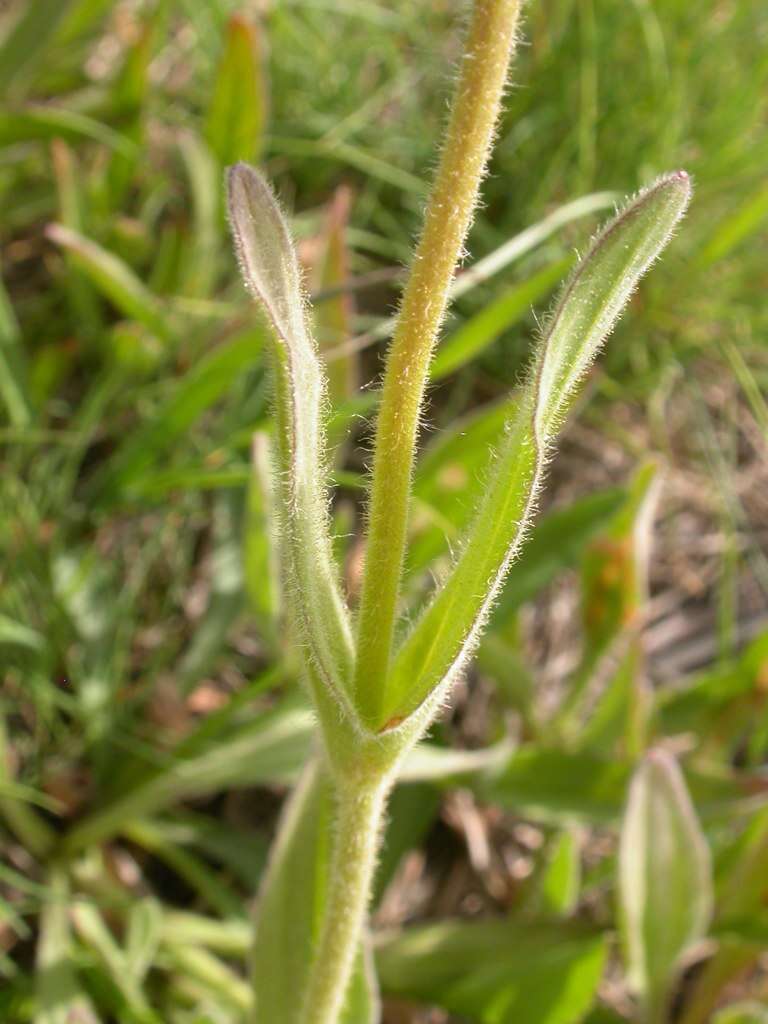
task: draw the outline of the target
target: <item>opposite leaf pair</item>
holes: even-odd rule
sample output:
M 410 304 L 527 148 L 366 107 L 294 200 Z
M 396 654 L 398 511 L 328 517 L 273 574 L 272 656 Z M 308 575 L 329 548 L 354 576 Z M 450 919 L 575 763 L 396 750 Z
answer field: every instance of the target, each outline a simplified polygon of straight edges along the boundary
M 392 653 L 390 668 L 378 687 L 353 688 L 355 654 L 349 612 L 338 585 L 338 571 L 333 562 L 328 525 L 328 483 L 323 446 L 323 373 L 310 331 L 295 253 L 285 224 L 268 186 L 253 168 L 237 164 L 229 178 L 230 215 L 239 259 L 246 282 L 265 312 L 270 330 L 275 392 L 278 505 L 291 618 L 308 655 L 307 669 L 356 730 L 371 737 L 396 728 L 426 703 L 435 707 L 473 652 L 488 613 L 526 534 L 551 448 L 576 387 L 591 364 L 643 274 L 662 250 L 690 200 L 690 180 L 683 171 L 664 176 L 632 200 L 596 238 L 573 272 L 544 327 L 528 379 L 506 431 L 506 440 L 492 464 L 484 496 L 452 571 L 399 649 Z

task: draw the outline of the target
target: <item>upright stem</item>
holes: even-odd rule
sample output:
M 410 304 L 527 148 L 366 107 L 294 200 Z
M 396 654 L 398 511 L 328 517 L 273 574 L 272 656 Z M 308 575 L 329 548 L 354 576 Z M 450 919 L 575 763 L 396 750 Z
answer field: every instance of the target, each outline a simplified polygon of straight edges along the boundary
M 522 0 L 476 0 L 449 123 L 436 178 L 387 360 L 376 438 L 370 506 L 370 525 L 359 622 L 358 657 L 355 676 L 356 703 L 369 723 L 376 723 L 390 658 L 406 538 L 410 484 L 419 419 L 433 348 L 447 305 L 451 282 L 473 216 L 494 133 Z
M 382 775 L 369 782 L 338 787 L 328 892 L 321 933 L 315 951 L 300 1024 L 336 1024 L 342 1009 L 358 950 L 374 873 L 380 833 L 389 784 L 387 775 Z

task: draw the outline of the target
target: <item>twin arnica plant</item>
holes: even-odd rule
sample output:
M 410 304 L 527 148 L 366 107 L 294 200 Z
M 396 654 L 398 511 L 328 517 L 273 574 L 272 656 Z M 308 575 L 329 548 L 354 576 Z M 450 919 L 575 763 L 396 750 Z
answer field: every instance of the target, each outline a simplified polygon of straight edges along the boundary
M 387 799 L 404 757 L 428 729 L 472 655 L 505 575 L 523 544 L 554 444 L 576 389 L 641 278 L 668 241 L 690 198 L 690 180 L 682 170 L 661 177 L 627 204 L 597 236 L 575 268 L 543 325 L 527 377 L 490 469 L 483 496 L 452 568 L 415 621 L 401 630 L 398 620 L 400 589 L 407 540 L 410 491 L 422 406 L 433 352 L 486 168 L 518 26 L 520 0 L 476 0 L 442 153 L 387 358 L 378 412 L 368 510 L 365 566 L 360 605 L 353 615 L 342 591 L 329 533 L 329 473 L 324 437 L 325 385 L 291 236 L 271 190 L 257 172 L 242 163 L 229 171 L 228 189 L 230 219 L 242 273 L 268 324 L 274 395 L 274 457 L 275 491 L 287 615 L 320 726 L 321 745 L 288 803 L 260 897 L 253 964 L 255 1019 L 266 1024 L 358 1024 L 377 1020 L 376 994 L 365 952 L 366 914 Z M 328 843 L 320 877 L 301 877 L 309 846 Z

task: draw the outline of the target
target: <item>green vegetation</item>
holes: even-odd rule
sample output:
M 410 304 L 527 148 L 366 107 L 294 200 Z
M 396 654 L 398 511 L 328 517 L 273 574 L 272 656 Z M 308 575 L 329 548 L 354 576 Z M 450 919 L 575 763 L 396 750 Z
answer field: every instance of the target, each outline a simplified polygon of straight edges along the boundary
M 353 603 L 360 602 L 365 474 L 385 338 L 422 213 L 461 41 L 462 3 L 288 2 L 262 12 L 233 0 L 37 1 L 9 3 L 0 14 L 2 285 L 0 292 L 0 633 L 2 720 L 0 731 L 0 1021 L 51 1024 L 94 1021 L 236 1024 L 248 1018 L 255 987 L 275 1000 L 297 994 L 322 922 L 333 807 L 327 778 L 305 771 L 263 905 L 274 909 L 270 959 L 251 951 L 253 897 L 263 880 L 281 794 L 298 779 L 318 741 L 297 655 L 286 634 L 286 606 L 273 533 L 286 478 L 273 487 L 267 467 L 275 441 L 265 358 L 271 338 L 238 284 L 224 213 L 223 168 L 239 160 L 260 164 L 290 210 L 329 378 L 332 553 Z M 431 735 L 400 766 L 374 882 L 372 948 L 358 958 L 344 1019 L 364 1022 L 377 1013 L 370 968 L 375 965 L 386 1021 L 419 1020 L 420 1007 L 475 1022 L 762 1021 L 766 996 L 768 570 L 765 543 L 768 352 L 765 343 L 767 14 L 758 3 L 529 2 L 482 204 L 433 368 L 415 474 L 391 688 L 359 710 L 368 727 L 390 726 L 409 711 L 410 662 L 434 669 L 412 625 L 448 569 L 481 498 L 500 485 L 487 453 L 499 451 L 537 336 L 535 317 L 617 200 L 681 165 L 694 177 L 696 201 L 661 266 L 646 279 L 564 426 L 564 444 L 527 545 L 511 569 L 471 668 Z

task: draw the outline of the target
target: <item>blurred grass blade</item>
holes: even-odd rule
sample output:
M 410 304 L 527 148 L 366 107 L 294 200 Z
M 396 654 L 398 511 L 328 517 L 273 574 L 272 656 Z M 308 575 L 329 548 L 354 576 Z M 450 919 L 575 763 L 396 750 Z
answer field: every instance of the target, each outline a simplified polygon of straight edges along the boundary
M 717 262 L 727 256 L 741 243 L 759 230 L 768 215 L 768 186 L 763 185 L 723 221 L 716 229 L 700 253 L 697 262 L 704 266 Z
M 622 937 L 629 983 L 642 1000 L 648 1024 L 663 1024 L 681 960 L 694 944 L 706 933 L 712 910 L 712 870 L 709 852 L 677 762 L 664 750 L 653 750 L 641 763 L 632 780 L 621 835 L 619 859 L 619 883 Z
M 119 947 L 100 912 L 94 904 L 79 900 L 72 905 L 71 913 L 75 929 L 81 939 L 94 953 L 100 966 L 124 1001 L 129 1018 L 136 1019 L 138 1024 L 161 1024 L 161 1019 L 152 1010 L 141 988 L 131 971 L 124 951 Z
M 42 910 L 36 957 L 35 983 L 37 1002 L 34 1024 L 70 1024 L 75 1021 L 85 1024 L 97 1024 L 97 1018 L 89 1001 L 84 993 L 75 969 L 69 921 L 69 890 L 66 876 L 62 868 L 54 867 L 49 875 L 45 906 Z
M 346 695 L 350 687 L 353 662 L 351 630 L 331 550 L 327 507 L 322 410 L 324 382 L 316 348 L 308 327 L 298 264 L 289 231 L 270 189 L 256 171 L 240 163 L 229 171 L 229 212 L 236 249 L 245 281 L 269 321 L 275 397 L 275 455 L 284 564 L 288 579 L 285 595 L 292 621 L 325 688 L 352 713 Z
M 330 202 L 322 239 L 322 249 L 314 274 L 314 290 L 321 294 L 313 303 L 315 323 L 321 357 L 328 350 L 344 344 L 352 335 L 353 303 L 351 293 L 345 289 L 349 278 L 349 256 L 346 237 L 352 199 L 351 190 L 346 186 L 339 186 Z M 333 409 L 352 399 L 356 393 L 359 375 L 357 354 L 351 351 L 325 362 L 329 396 Z M 325 298 L 323 292 L 329 293 Z
M 605 749 L 615 740 L 622 736 L 625 750 L 637 757 L 646 746 L 646 735 L 651 696 L 644 676 L 642 643 L 640 635 L 648 589 L 648 567 L 652 542 L 652 531 L 661 484 L 658 463 L 648 459 L 636 472 L 629 487 L 627 500 L 607 529 L 586 548 L 582 563 L 582 622 L 584 639 L 581 664 L 556 718 L 574 738 L 579 737 L 582 744 L 591 742 L 596 749 Z M 611 677 L 597 706 L 586 711 L 583 706 L 592 681 L 606 662 L 611 666 Z
M 0 145 L 14 145 L 21 141 L 40 139 L 50 141 L 55 138 L 62 138 L 68 141 L 76 142 L 88 139 L 98 142 L 129 158 L 136 155 L 136 145 L 124 135 L 106 125 L 78 111 L 50 105 L 29 104 L 18 110 L 0 110 Z
M 93 282 L 96 287 L 127 317 L 137 320 L 162 340 L 169 341 L 174 333 L 169 314 L 156 296 L 152 294 L 126 263 L 117 256 L 79 233 L 58 223 L 47 227 L 47 237 L 73 256 L 74 261 Z
M 219 741 L 188 757 L 179 757 L 126 793 L 116 797 L 77 824 L 67 836 L 67 849 L 77 850 L 101 842 L 115 834 L 132 821 L 144 818 L 186 798 L 214 793 L 221 789 L 292 780 L 306 757 L 307 746 L 314 735 L 313 716 L 307 710 L 279 708 L 272 712 L 261 714 L 241 730 L 219 737 Z
M 242 1015 L 251 1009 L 253 1000 L 250 988 L 240 975 L 224 962 L 207 951 L 190 945 L 179 945 L 171 943 L 166 945 L 165 950 L 175 969 L 186 979 L 195 979 L 210 993 L 218 1010 L 223 1006 L 232 1008 L 237 1014 L 236 1021 L 243 1020 Z M 233 1019 L 228 1014 L 226 1020 Z
M 713 1017 L 712 1024 L 768 1024 L 768 1005 L 763 1002 L 744 1000 L 719 1010 Z
M 7 100 L 9 93 L 16 93 L 20 90 L 13 88 L 15 82 L 40 59 L 51 37 L 73 0 L 34 0 L 23 6 L 21 14 L 0 46 L 0 92 Z
M 507 919 L 477 921 L 448 921 L 408 928 L 390 936 L 384 936 L 375 953 L 383 992 L 443 1007 L 460 1018 L 490 1024 L 576 1024 L 584 1018 L 594 1001 L 603 971 L 607 951 L 605 938 L 561 923 L 555 926 Z
M 140 427 L 121 444 L 106 467 L 97 489 L 98 496 L 113 498 L 124 492 L 131 497 L 135 486 L 138 491 L 147 469 L 183 435 L 195 421 L 230 389 L 238 378 L 259 363 L 263 351 L 264 333 L 261 329 L 251 329 L 214 349 L 198 361 L 177 384 L 176 389 L 146 424 Z
M 142 898 L 133 903 L 128 912 L 125 945 L 125 961 L 131 976 L 137 984 L 141 984 L 153 965 L 162 932 L 163 911 L 160 904 L 154 898 Z
M 239 496 L 236 492 L 224 491 L 214 496 L 212 512 L 212 551 L 210 561 L 210 591 L 206 609 L 196 626 L 194 636 L 177 669 L 178 684 L 183 694 L 189 694 L 197 683 L 215 668 L 217 658 L 225 647 L 226 641 L 237 620 L 244 603 L 243 576 L 238 516 Z
M 0 714 L 0 815 L 4 820 L 11 832 L 15 834 L 31 855 L 43 862 L 55 842 L 55 833 L 46 820 L 28 805 L 31 798 L 37 798 L 35 792 L 17 784 L 12 774 L 13 752 L 9 745 L 4 712 Z M 43 803 L 38 797 L 37 802 Z
M 376 726 L 403 719 L 418 707 L 435 688 L 450 681 L 470 657 L 512 562 L 518 555 L 544 473 L 548 453 L 575 387 L 588 369 L 640 279 L 664 247 L 688 205 L 691 184 L 684 171 L 662 177 L 631 201 L 597 236 L 567 282 L 543 333 L 530 380 L 508 426 L 507 437 L 489 473 L 486 488 L 472 527 L 452 573 L 397 654 Z
M 212 98 L 207 114 L 205 132 L 207 142 L 222 167 L 242 161 L 257 163 L 260 159 L 268 113 L 266 58 L 263 30 L 241 15 L 233 15 L 227 24 L 224 50 L 216 74 Z
M 51 144 L 52 164 L 57 190 L 59 222 L 66 228 L 81 233 L 84 229 L 83 216 L 86 200 L 83 191 L 83 172 L 75 153 L 70 145 L 60 138 L 55 138 Z M 65 277 L 64 284 L 77 322 L 84 334 L 96 335 L 102 327 L 102 320 L 98 297 L 93 282 L 80 266 L 76 265 L 76 258 L 69 252 L 65 252 L 65 259 L 68 271 Z
M 524 603 L 535 597 L 561 572 L 577 564 L 586 546 L 605 529 L 627 501 L 627 493 L 619 488 L 612 488 L 586 495 L 563 508 L 556 508 L 542 517 L 532 528 L 531 534 L 518 559 L 512 566 L 505 581 L 503 591 L 491 619 L 491 629 L 508 622 Z
M 185 263 L 182 291 L 184 295 L 199 298 L 206 298 L 210 296 L 217 278 L 221 213 L 220 208 L 220 172 L 208 149 L 196 134 L 186 132 L 181 140 L 180 149 L 189 181 L 193 207 L 193 244 L 188 247 Z
M 284 821 L 278 832 L 279 841 L 273 852 L 258 902 L 256 932 L 251 962 L 255 996 L 255 1020 L 296 1024 L 301 1012 L 312 960 L 312 952 L 318 937 L 326 901 L 332 829 L 332 794 L 329 782 L 318 761 L 307 767 L 284 812 Z M 345 1007 L 338 1024 L 374 1024 L 379 1018 L 378 996 L 366 955 L 361 950 L 349 988 Z
M 546 916 L 569 916 L 575 909 L 579 898 L 581 879 L 580 846 L 578 835 L 575 830 L 565 830 L 556 836 L 548 854 L 545 869 L 539 882 L 539 900 L 536 908 Z
M 497 447 L 513 407 L 507 400 L 476 410 L 455 421 L 427 444 L 417 464 L 413 486 L 414 511 L 411 518 L 409 543 L 406 555 L 406 573 L 412 575 L 434 565 L 436 560 L 448 554 L 471 519 L 473 509 L 481 493 L 492 451 Z
M 30 401 L 25 382 L 26 370 L 22 353 L 20 328 L 3 281 L 0 276 L 0 395 L 5 405 L 9 421 L 16 428 L 25 428 L 31 423 L 31 410 Z
M 478 356 L 506 330 L 529 313 L 532 305 L 544 298 L 561 278 L 572 262 L 569 257 L 543 268 L 527 280 L 508 289 L 440 344 L 431 368 L 432 380 L 441 380 Z

